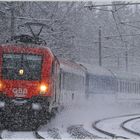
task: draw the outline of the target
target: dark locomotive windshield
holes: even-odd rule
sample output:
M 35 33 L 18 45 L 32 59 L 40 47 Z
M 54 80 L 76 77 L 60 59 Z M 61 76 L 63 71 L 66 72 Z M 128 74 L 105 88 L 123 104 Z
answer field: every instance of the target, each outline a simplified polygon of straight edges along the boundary
M 3 60 L 2 75 L 3 79 L 18 80 L 40 80 L 41 78 L 41 68 L 42 60 L 42 56 L 38 55 L 24 54 L 3 54 Z

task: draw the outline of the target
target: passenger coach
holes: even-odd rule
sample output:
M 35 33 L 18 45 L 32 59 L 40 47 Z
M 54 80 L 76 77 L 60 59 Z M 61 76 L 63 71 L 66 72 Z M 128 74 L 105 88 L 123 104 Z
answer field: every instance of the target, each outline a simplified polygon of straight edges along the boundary
M 83 66 L 73 61 L 63 60 L 65 59 L 59 59 L 61 72 L 61 99 L 62 103 L 69 105 L 74 104 L 72 103 L 77 103 L 83 99 L 85 98 L 85 88 L 86 72 L 86 68 Z

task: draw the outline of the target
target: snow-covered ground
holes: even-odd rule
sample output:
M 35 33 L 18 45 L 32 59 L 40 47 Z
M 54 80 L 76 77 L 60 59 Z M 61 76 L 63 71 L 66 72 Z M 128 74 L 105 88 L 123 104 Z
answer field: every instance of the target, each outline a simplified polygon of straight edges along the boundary
M 72 138 L 70 134 L 67 132 L 68 128 L 72 126 L 76 127 L 80 127 L 84 129 L 79 129 L 83 131 L 85 130 L 96 136 L 98 136 L 102 138 L 110 138 L 110 137 L 104 134 L 103 134 L 92 128 L 92 123 L 98 120 L 105 118 L 109 118 L 115 116 L 120 116 L 120 115 L 140 113 L 139 109 L 140 107 L 140 101 L 135 102 L 134 100 L 122 100 L 122 101 L 117 98 L 117 96 L 111 95 L 95 95 L 87 99 L 80 99 L 75 102 L 75 101 L 70 104 L 65 105 L 65 107 L 62 111 L 57 114 L 55 118 L 54 118 L 46 125 L 42 125 L 39 130 L 38 132 L 42 137 L 47 138 Z M 131 118 L 134 116 L 129 116 L 129 117 L 116 118 L 108 120 L 105 120 L 105 121 L 98 124 L 97 126 L 109 132 L 111 132 L 118 135 L 119 136 L 124 136 L 130 138 L 139 138 L 139 137 L 128 133 L 123 130 L 121 130 L 120 124 L 124 121 Z M 1 134 L 2 138 L 36 138 L 34 134 L 34 132 L 28 131 L 22 132 L 18 131 L 18 132 L 4 130 Z M 138 120 L 131 123 L 127 124 L 127 126 L 134 129 L 135 130 L 140 131 L 140 120 Z M 133 117 L 135 117 L 140 116 L 138 115 Z
M 10 138 L 15 139 L 25 138 L 24 139 L 26 138 L 31 139 L 36 138 L 33 133 L 33 132 L 30 131 L 28 132 L 29 131 L 25 132 L 27 131 L 23 132 L 21 131 L 17 132 L 4 130 L 1 135 L 2 138 L 5 139 L 12 139 Z
M 137 116 L 133 115 L 135 116 L 127 116 L 118 118 L 108 119 L 98 124 L 98 127 L 102 127 L 100 128 L 106 131 L 109 132 L 110 132 L 116 135 L 117 136 L 121 136 L 129 138 L 139 138 L 139 136 L 133 135 L 133 134 L 126 131 L 120 128 L 122 127 L 120 126 L 122 122 L 123 123 L 125 120 L 129 119 L 139 116 L 140 116 L 140 115 L 135 115 Z
M 140 133 L 140 118 L 135 120 L 134 120 L 127 123 L 125 126 L 131 130 L 135 131 L 139 133 Z
M 123 102 L 124 101 L 118 101 L 115 97 L 113 98 L 109 96 L 107 98 L 97 95 L 92 98 L 79 101 L 68 106 L 65 106 L 64 110 L 58 114 L 57 114 L 56 118 L 51 120 L 51 121 L 48 125 L 44 126 L 42 126 L 39 132 L 39 134 L 47 138 L 48 136 L 48 132 L 47 134 L 48 129 L 52 128 L 58 129 L 59 132 L 62 138 L 70 138 L 70 136 L 67 132 L 67 128 L 72 125 L 83 125 L 84 128 L 88 131 L 94 134 L 103 137 L 107 137 L 102 134 L 97 133 L 92 127 L 92 123 L 97 120 L 108 117 L 122 115 L 127 114 L 140 113 L 139 109 L 140 107 L 140 101 L 134 102 L 127 101 Z

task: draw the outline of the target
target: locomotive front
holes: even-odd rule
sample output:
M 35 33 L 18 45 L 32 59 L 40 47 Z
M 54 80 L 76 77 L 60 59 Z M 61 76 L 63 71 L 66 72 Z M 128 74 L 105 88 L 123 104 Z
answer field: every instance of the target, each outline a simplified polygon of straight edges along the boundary
M 53 56 L 49 50 L 42 48 L 36 48 L 24 46 L 12 45 L 14 46 L 8 45 L 4 46 L 1 46 L 0 49 L 0 91 L 1 107 L 16 105 L 26 105 L 31 107 L 35 109 L 41 107 L 39 108 L 47 107 L 49 103 L 49 99 L 52 95 L 51 86 L 50 86 L 52 81 L 50 76 L 51 70 L 51 65 L 53 60 Z

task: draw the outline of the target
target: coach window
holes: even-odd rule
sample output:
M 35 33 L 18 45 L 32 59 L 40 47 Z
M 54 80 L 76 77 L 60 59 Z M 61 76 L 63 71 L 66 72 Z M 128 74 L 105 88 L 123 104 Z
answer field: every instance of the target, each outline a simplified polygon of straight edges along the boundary
M 122 80 L 121 82 L 121 92 L 125 91 L 124 90 L 124 85 Z
M 122 85 L 122 92 L 124 92 L 124 81 L 121 81 Z
M 138 83 L 136 83 L 136 93 L 138 93 Z
M 124 86 L 125 84 L 125 89 L 124 93 L 125 93 L 129 92 L 126 90 L 128 90 L 127 86 L 127 82 L 125 80 Z
M 127 91 L 129 94 L 129 82 L 127 82 Z
M 126 80 L 125 83 L 125 93 L 128 93 L 128 84 Z
M 138 92 L 138 85 L 136 81 L 136 95 Z
M 117 82 L 117 92 L 120 92 L 120 84 L 118 79 Z
M 131 93 L 131 82 L 129 82 L 129 93 Z
M 135 83 L 133 81 L 133 94 L 135 91 Z
M 140 85 L 138 81 L 138 95 L 140 92 Z
M 132 82 L 130 82 L 130 93 L 132 93 Z
M 138 93 L 140 93 L 140 83 L 138 83 Z
M 130 93 L 129 90 L 129 82 L 127 82 L 127 92 Z
M 139 92 L 139 86 L 137 82 L 137 95 Z
M 124 88 L 123 84 L 124 86 L 123 81 L 121 81 L 121 92 L 125 91 L 123 90 Z
M 122 82 L 122 91 L 123 93 L 125 88 L 124 85 L 124 81 L 120 81 Z
M 122 92 L 122 84 L 121 80 L 119 80 L 120 86 L 120 92 Z
M 134 83 L 134 93 L 136 93 L 136 83 Z
M 123 84 L 121 80 L 120 81 L 120 92 L 124 92 L 122 91 L 123 85 Z
M 135 83 L 133 81 L 133 93 L 135 93 Z

